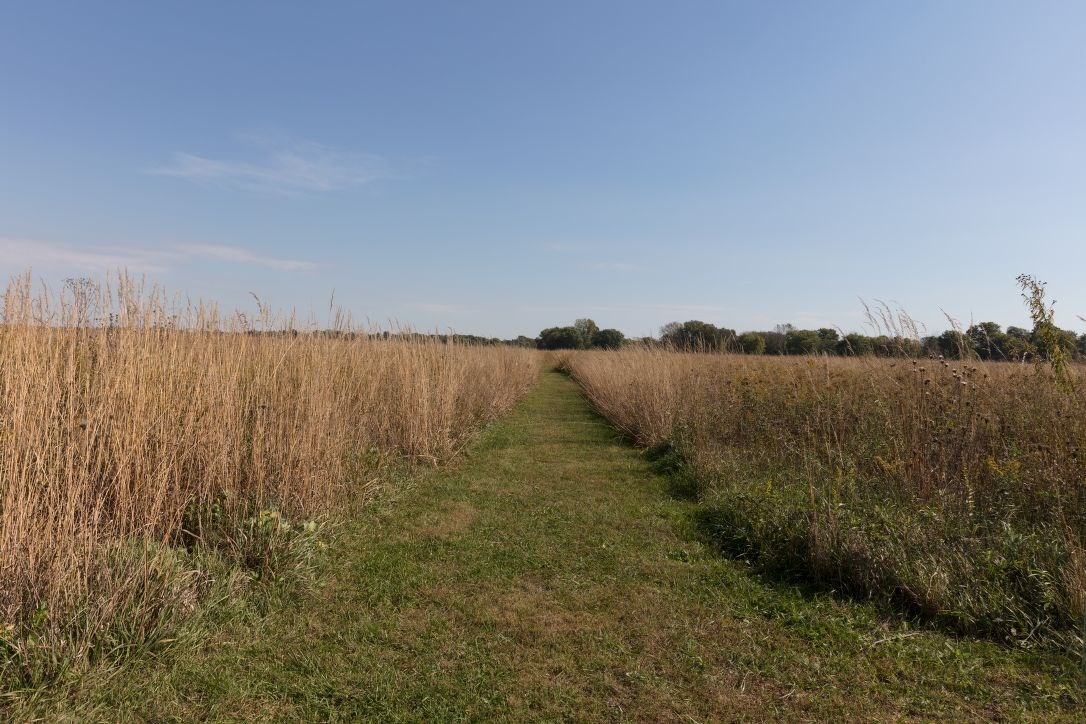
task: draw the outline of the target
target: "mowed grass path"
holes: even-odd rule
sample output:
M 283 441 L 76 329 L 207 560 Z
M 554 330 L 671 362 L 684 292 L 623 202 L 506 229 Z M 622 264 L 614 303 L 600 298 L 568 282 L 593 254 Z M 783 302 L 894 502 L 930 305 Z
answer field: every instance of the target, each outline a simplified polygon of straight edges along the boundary
M 226 627 L 203 651 L 180 654 L 123 673 L 83 699 L 98 716 L 145 719 L 648 720 L 807 719 L 955 715 L 981 718 L 1028 713 L 1074 717 L 1075 682 L 1066 662 L 1047 663 L 982 642 L 957 639 L 883 618 L 875 609 L 830 595 L 817 596 L 762 580 L 698 542 L 691 523 L 692 504 L 671 494 L 669 481 L 590 409 L 572 381 L 551 371 L 513 414 L 487 431 L 462 462 L 383 495 L 349 523 L 334 542 L 322 589 L 277 603 L 261 618 Z

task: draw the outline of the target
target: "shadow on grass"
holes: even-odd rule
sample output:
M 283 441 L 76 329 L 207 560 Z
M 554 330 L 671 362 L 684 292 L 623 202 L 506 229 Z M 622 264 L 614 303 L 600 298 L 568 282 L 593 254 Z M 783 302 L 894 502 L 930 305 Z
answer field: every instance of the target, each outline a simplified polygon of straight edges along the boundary
M 700 484 L 694 476 L 689 473 L 682 455 L 669 440 L 644 450 L 640 453 L 650 462 L 651 470 L 658 476 L 664 479 L 666 492 L 674 499 L 686 502 L 696 503 L 700 500 L 701 494 Z
M 862 576 L 871 562 L 861 559 L 851 562 L 846 558 L 824 567 L 813 560 L 812 542 L 805 533 L 806 525 L 802 520 L 782 520 L 774 536 L 768 538 L 759 534 L 749 512 L 740 506 L 705 499 L 703 485 L 689 470 L 681 452 L 670 441 L 639 451 L 651 462 L 651 471 L 663 480 L 663 488 L 672 499 L 690 504 L 683 512 L 687 534 L 725 558 L 746 564 L 744 573 L 777 595 L 794 596 L 812 603 L 828 596 L 866 606 L 884 623 L 910 627 L 951 636 L 985 641 L 1017 649 L 1013 642 L 964 622 L 952 612 L 935 610 L 914 595 L 908 587 L 891 576 L 872 587 Z M 1061 670 L 1077 669 L 1078 651 L 1054 639 L 1035 648 L 1036 653 L 1053 656 Z M 806 515 L 796 510 L 793 515 Z
M 682 453 L 672 441 L 666 441 L 648 448 L 616 430 L 616 439 L 637 451 L 649 464 L 649 469 L 658 479 L 664 492 L 672 499 L 686 504 L 682 512 L 684 535 L 697 540 L 723 558 L 744 563 L 744 572 L 760 584 L 782 595 L 792 595 L 811 601 L 829 596 L 869 607 L 884 623 L 909 625 L 954 636 L 991 642 L 1003 646 L 1014 645 L 993 632 L 980 630 L 951 611 L 932 610 L 930 602 L 918 599 L 909 588 L 886 571 L 878 572 L 879 581 L 870 581 L 871 561 L 846 551 L 832 561 L 820 562 L 817 547 L 807 534 L 807 511 L 780 511 L 776 525 L 751 517 L 762 514 L 708 496 L 703 482 L 692 473 Z M 1060 642 L 1041 643 L 1037 651 L 1045 650 L 1066 662 L 1079 657 L 1077 651 L 1068 651 Z M 594 416 L 611 429 L 616 428 L 589 402 Z
M 804 532 L 804 525 L 781 524 L 772 536 L 759 535 L 748 511 L 723 503 L 698 501 L 686 511 L 688 529 L 695 538 L 725 558 L 746 564 L 746 573 L 763 586 L 781 595 L 794 595 L 812 603 L 827 596 L 865 606 L 882 622 L 965 639 L 990 642 L 1001 647 L 1022 650 L 1015 640 L 1000 637 L 999 632 L 980 629 L 950 611 L 937 610 L 915 596 L 904 583 L 888 572 L 881 572 L 882 580 L 874 584 L 863 576 L 871 569 L 870 561 L 861 556 L 852 560 L 847 553 L 831 562 L 820 564 L 811 540 Z M 1079 653 L 1073 643 L 1069 649 L 1066 640 L 1053 638 L 1037 641 L 1026 647 L 1044 658 L 1064 676 L 1073 674 L 1078 667 Z M 674 485 L 681 489 L 690 484 L 681 469 Z

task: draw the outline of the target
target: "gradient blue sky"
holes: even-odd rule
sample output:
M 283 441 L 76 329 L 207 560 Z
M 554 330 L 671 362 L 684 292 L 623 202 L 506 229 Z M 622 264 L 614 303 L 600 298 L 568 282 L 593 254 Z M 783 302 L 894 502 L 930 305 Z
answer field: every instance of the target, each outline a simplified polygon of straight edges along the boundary
M 330 295 L 360 318 L 490 335 L 528 334 L 582 316 L 642 336 L 668 321 L 696 318 L 743 330 L 785 323 L 861 328 L 861 298 L 896 301 L 937 332 L 943 309 L 959 318 L 1024 324 L 1014 276 L 1025 271 L 1049 281 L 1062 325 L 1083 330 L 1086 305 L 1086 2 L 580 2 L 61 3 L 5 2 L 0 10 L 0 274 L 32 267 L 45 278 L 94 274 L 122 265 L 190 294 L 251 308 L 250 290 L 274 306 L 325 315 Z

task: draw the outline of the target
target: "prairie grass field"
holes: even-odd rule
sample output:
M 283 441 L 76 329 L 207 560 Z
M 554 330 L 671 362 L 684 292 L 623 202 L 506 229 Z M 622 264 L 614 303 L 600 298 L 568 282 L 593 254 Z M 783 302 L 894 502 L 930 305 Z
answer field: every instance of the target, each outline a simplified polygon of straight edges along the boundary
M 103 283 L 71 279 L 55 290 L 35 285 L 29 274 L 13 278 L 4 293 L 0 334 L 0 715 L 15 719 L 608 719 L 823 718 L 837 714 L 965 717 L 1076 716 L 1084 707 L 1080 663 L 1086 583 L 1086 388 L 1082 369 L 1074 364 L 985 362 L 970 359 L 750 355 L 682 351 L 666 342 L 622 344 L 619 349 L 543 352 L 497 340 L 363 329 L 332 309 L 325 324 L 276 316 L 256 299 L 256 314 L 227 313 L 120 274 Z
M 122 275 L 103 285 L 73 281 L 56 292 L 35 286 L 28 274 L 14 279 L 4 292 L 0 342 L 0 668 L 5 690 L 49 682 L 61 671 L 130 654 L 169 636 L 175 622 L 213 596 L 231 597 L 231 587 L 280 576 L 293 566 L 305 566 L 322 543 L 322 527 L 345 502 L 360 498 L 389 461 L 404 460 L 432 466 L 449 460 L 484 426 L 508 410 L 535 381 L 539 365 L 535 352 L 511 347 L 468 347 L 424 337 L 391 340 L 356 329 L 346 317 L 334 317 L 327 332 L 306 331 L 265 311 L 253 318 L 186 301 Z
M 934 720 L 1081 720 L 1085 702 L 1076 661 L 1046 651 L 1016 649 L 972 636 L 959 636 L 894 616 L 871 603 L 766 578 L 698 537 L 696 502 L 677 494 L 677 481 L 593 411 L 569 377 L 548 369 L 514 410 L 481 433 L 454 465 L 426 468 L 386 481 L 336 528 L 312 575 L 320 585 L 276 586 L 222 606 L 195 645 L 175 645 L 37 692 L 20 692 L 0 713 L 13 720 L 149 721 L 809 721 L 911 719 Z
M 1053 647 L 1075 653 L 1081 648 L 1086 582 L 1086 377 L 1073 365 L 1056 374 L 1049 366 L 924 358 L 907 359 L 804 357 L 796 358 L 686 353 L 659 348 L 628 348 L 620 352 L 575 352 L 563 362 L 597 409 L 633 440 L 652 449 L 689 481 L 691 495 L 699 501 L 703 527 L 724 551 L 779 574 L 878 601 L 964 633 L 975 634 L 1022 647 Z

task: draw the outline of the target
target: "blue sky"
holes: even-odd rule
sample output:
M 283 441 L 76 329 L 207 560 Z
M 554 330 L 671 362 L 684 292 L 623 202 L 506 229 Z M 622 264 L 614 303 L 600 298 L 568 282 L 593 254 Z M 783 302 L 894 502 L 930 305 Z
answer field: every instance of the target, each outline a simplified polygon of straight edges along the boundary
M 526 334 L 585 315 L 634 335 L 650 334 L 666 321 L 696 318 L 743 330 L 783 323 L 860 329 L 863 299 L 896 302 L 937 332 L 944 310 L 958 318 L 1024 324 L 1014 276 L 1025 271 L 1049 282 L 1063 326 L 1086 329 L 1086 217 L 1086 4 L 1078 2 L 581 2 L 60 3 L 6 2 L 0 10 L 0 274 L 31 267 L 46 279 L 100 274 L 118 266 L 228 306 L 252 307 L 251 291 L 276 307 L 324 316 L 331 294 L 358 318 L 498 336 Z

